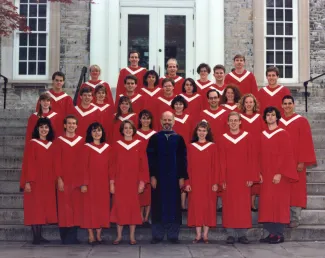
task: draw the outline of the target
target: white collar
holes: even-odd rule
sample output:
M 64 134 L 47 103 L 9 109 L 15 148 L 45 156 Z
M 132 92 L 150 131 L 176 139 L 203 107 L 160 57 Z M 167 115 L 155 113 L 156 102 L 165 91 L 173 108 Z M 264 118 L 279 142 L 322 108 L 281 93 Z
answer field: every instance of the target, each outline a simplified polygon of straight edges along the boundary
M 160 100 L 169 106 L 171 105 L 173 99 L 169 101 L 165 99 L 162 97 L 158 97 L 159 101 Z
M 139 131 L 137 131 L 137 134 L 143 138 L 147 140 L 154 134 L 157 132 L 153 130 L 149 133 L 147 134 L 145 134 Z
M 241 114 L 241 117 L 245 120 L 250 123 L 252 123 L 261 115 L 257 113 L 258 114 L 256 114 L 251 118 L 248 117 L 243 114 Z
M 282 85 L 280 86 L 276 89 L 277 90 L 271 91 L 267 88 L 267 86 L 262 88 L 267 94 L 273 97 L 275 95 L 285 86 Z
M 247 71 L 246 72 L 243 76 L 239 77 L 237 76 L 232 72 L 229 73 L 229 75 L 239 82 L 242 82 L 250 73 L 251 72 Z
M 131 98 L 125 95 L 121 94 L 119 95 L 120 97 L 125 96 L 127 97 L 131 100 L 132 104 L 134 102 L 142 96 L 141 94 L 138 94 L 131 99 Z
M 280 121 L 280 122 L 284 124 L 286 126 L 287 126 L 291 123 L 297 119 L 301 117 L 301 115 L 297 114 L 295 114 L 297 115 L 293 117 L 289 120 L 288 121 L 282 118 L 281 116 Z
M 106 109 L 111 105 L 109 104 L 105 104 L 104 106 L 100 107 L 98 105 L 94 104 L 100 111 L 104 111 Z
M 172 79 L 173 79 L 175 83 L 176 83 L 182 79 L 182 77 L 181 76 L 177 76 L 177 78 L 176 79 L 170 78 Z M 163 76 L 162 79 L 165 79 L 166 77 L 167 76 Z M 167 77 L 169 78 L 171 77 Z
M 203 112 L 210 116 L 214 119 L 215 119 L 225 112 L 227 111 L 225 109 L 221 109 L 220 111 L 215 114 L 212 113 L 208 110 L 203 110 Z
M 88 143 L 84 144 L 94 150 L 100 154 L 110 146 L 106 143 L 100 148 L 99 148 L 95 146 L 90 144 L 91 143 Z
M 194 142 L 195 143 L 190 143 L 200 151 L 202 151 L 209 147 L 209 146 L 213 144 L 213 142 L 209 142 L 202 146 L 201 146 L 198 144 Z
M 47 149 L 52 145 L 52 142 L 50 141 L 46 144 L 45 144 L 37 139 L 31 139 L 31 141 L 33 141 L 37 143 Z
M 224 136 L 224 137 L 233 143 L 236 144 L 248 135 L 248 132 L 244 131 L 239 137 L 235 139 L 231 136 L 226 133 L 222 135 Z
M 119 116 L 118 119 L 122 121 L 126 120 L 130 118 L 136 114 L 134 113 L 132 113 L 130 114 L 125 117 Z
M 89 111 L 84 112 L 77 106 L 75 106 L 76 109 L 81 116 L 84 117 L 92 113 L 98 109 L 98 107 L 94 105 L 91 106 L 93 106 L 92 109 L 88 110 Z
M 187 113 L 183 118 L 184 119 L 179 118 L 175 116 L 175 121 L 177 121 L 183 124 L 186 122 L 189 116 Z
M 271 138 L 278 133 L 284 130 L 285 129 L 280 128 L 276 130 L 270 134 L 264 130 L 262 133 L 269 139 Z
M 47 118 L 50 119 L 56 115 L 58 114 L 56 112 L 52 112 L 51 114 L 43 118 Z M 33 113 L 33 114 L 37 116 L 39 114 L 37 112 Z
M 145 88 L 141 88 L 141 90 L 145 91 L 144 92 L 152 97 L 162 89 L 158 87 L 153 91 L 152 92 Z
M 84 84 L 86 84 L 91 87 L 94 88 L 96 88 L 97 85 L 102 84 L 105 82 L 102 80 L 100 80 L 99 83 L 95 84 L 93 84 L 88 81 Z
M 134 71 L 128 67 L 124 68 L 131 74 L 134 75 L 145 69 L 146 68 L 141 67 Z
M 71 141 L 67 139 L 62 136 L 58 137 L 58 139 L 59 139 L 66 143 L 72 147 L 76 145 L 82 138 L 81 136 L 78 136 L 75 140 Z
M 68 96 L 66 93 L 63 94 L 57 97 L 53 95 L 50 91 L 45 92 L 48 93 L 50 95 L 51 99 L 52 99 L 56 102 Z
M 140 142 L 141 142 L 140 140 L 136 140 L 132 143 L 131 144 L 127 144 L 120 140 L 116 142 L 118 143 L 123 147 L 128 150 L 129 150 L 135 146 Z
M 190 102 L 195 99 L 199 97 L 201 96 L 199 94 L 195 94 L 195 95 L 191 97 L 188 97 L 184 94 L 182 93 L 178 95 L 182 96 L 187 102 Z
M 233 106 L 227 104 L 223 104 L 223 106 L 231 110 L 235 110 L 237 107 L 237 105 L 233 105 Z
M 196 80 L 196 85 L 202 90 L 212 85 L 214 83 L 211 81 L 207 83 L 208 84 L 203 85 L 198 81 L 200 80 Z
M 210 89 L 217 90 L 215 91 L 219 92 L 219 93 L 221 96 L 224 92 L 224 88 L 223 90 L 219 90 L 219 89 L 212 86 L 210 86 Z

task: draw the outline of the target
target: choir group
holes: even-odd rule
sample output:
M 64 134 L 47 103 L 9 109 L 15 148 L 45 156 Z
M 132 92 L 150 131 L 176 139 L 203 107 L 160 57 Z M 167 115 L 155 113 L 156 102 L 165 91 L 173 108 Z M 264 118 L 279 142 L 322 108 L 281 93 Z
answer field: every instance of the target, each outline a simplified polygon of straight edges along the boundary
M 187 225 L 196 229 L 196 236 L 192 243 L 208 242 L 209 227 L 216 227 L 217 215 L 217 198 L 222 198 L 222 225 L 228 232 L 227 243 L 232 244 L 237 240 L 241 243 L 247 244 L 246 230 L 252 227 L 252 212 L 258 212 L 258 220 L 270 234 L 260 242 L 279 243 L 284 241 L 284 228 L 287 223 L 292 229 L 299 225 L 301 209 L 306 207 L 306 167 L 317 163 L 308 120 L 294 112 L 294 100 L 288 88 L 278 84 L 279 70 L 275 67 L 269 67 L 266 72 L 268 86 L 258 89 L 254 75 L 245 69 L 245 57 L 239 54 L 234 57 L 234 69 L 226 75 L 224 65 L 217 65 L 212 69 L 215 82 L 209 81 L 210 65 L 202 63 L 197 69 L 200 79 L 195 81 L 191 78 L 183 78 L 177 75 L 178 66 L 176 58 L 168 60 L 166 68 L 167 74 L 160 79 L 156 72 L 138 66 L 140 56 L 138 52 L 132 50 L 129 55 L 130 66 L 121 70 L 117 84 L 115 105 L 109 84 L 99 79 L 101 70 L 96 64 L 89 68 L 91 79 L 80 86 L 77 106 L 73 105 L 71 97 L 62 91 L 66 76 L 61 72 L 55 72 L 52 77 L 54 87 L 39 97 L 35 113 L 31 115 L 28 121 L 24 156 L 20 186 L 24 191 L 24 223 L 32 227 L 34 245 L 49 241 L 41 237 L 42 225 L 58 223 L 62 244 L 77 244 L 77 227 L 88 229 L 89 244 L 102 243 L 101 229 L 110 227 L 111 221 L 117 225 L 117 236 L 113 244 L 121 243 L 124 224 L 130 227 L 130 245 L 136 244 L 135 233 L 136 225 L 149 225 L 150 205 L 154 206 L 151 218 L 152 228 L 157 227 L 167 210 L 171 215 L 178 212 L 172 210 L 188 211 Z M 180 135 L 186 149 L 181 159 L 186 163 L 185 168 L 180 168 L 175 157 L 176 176 L 180 180 L 177 205 L 170 208 L 170 201 L 166 202 L 164 196 L 173 194 L 175 188 L 168 186 L 159 192 L 160 197 L 150 198 L 164 177 L 154 172 L 150 144 L 153 145 L 153 136 L 164 129 Z M 173 219 L 171 227 L 176 224 L 174 237 L 168 240 L 177 244 L 180 220 L 170 215 Z M 152 244 L 163 240 L 153 234 Z M 255 203 L 256 195 L 260 195 L 258 208 Z M 171 171 L 163 171 L 169 175 Z

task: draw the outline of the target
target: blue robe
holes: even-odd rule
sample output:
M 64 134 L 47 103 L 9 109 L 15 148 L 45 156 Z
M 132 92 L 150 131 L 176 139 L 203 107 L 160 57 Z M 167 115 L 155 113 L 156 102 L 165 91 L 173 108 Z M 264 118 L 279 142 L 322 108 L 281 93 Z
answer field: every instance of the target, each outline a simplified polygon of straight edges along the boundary
M 149 166 L 150 177 L 154 176 L 157 180 L 157 185 L 156 190 L 152 188 L 151 209 L 152 214 L 151 216 L 153 224 L 162 223 L 164 224 L 171 223 L 181 224 L 182 219 L 181 208 L 181 193 L 179 185 L 179 179 L 188 179 L 187 166 L 187 151 L 184 139 L 173 131 L 160 131 L 152 136 L 148 142 L 147 151 Z

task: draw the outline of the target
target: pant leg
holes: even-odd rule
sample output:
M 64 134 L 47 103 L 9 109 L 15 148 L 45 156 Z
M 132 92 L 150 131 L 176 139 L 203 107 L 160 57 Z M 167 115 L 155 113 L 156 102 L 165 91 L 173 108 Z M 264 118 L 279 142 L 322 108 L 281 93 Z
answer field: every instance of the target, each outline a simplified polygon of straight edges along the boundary
M 231 237 L 237 238 L 237 234 L 236 229 L 232 228 L 226 228 L 227 236 L 228 237 L 233 236 Z
M 180 224 L 176 223 L 169 223 L 167 224 L 166 225 L 167 235 L 167 239 L 171 240 L 174 239 L 178 239 L 179 235 L 180 228 Z
M 274 223 L 275 229 L 275 234 L 279 236 L 283 237 L 284 235 L 285 224 L 279 223 Z
M 156 223 L 151 225 L 152 234 L 152 238 L 154 239 L 163 240 L 164 238 L 165 232 L 165 228 L 163 223 Z
M 78 227 L 70 227 L 66 229 L 68 230 L 67 231 L 65 239 L 65 244 L 76 244 L 78 242 L 77 237 Z
M 301 219 L 301 212 L 302 208 L 301 207 L 297 207 L 293 206 L 291 208 L 290 206 L 291 216 L 291 221 L 295 221 L 299 222 Z
M 246 236 L 247 230 L 248 229 L 238 228 L 234 230 L 236 230 L 236 235 L 237 233 L 238 238 L 245 236 Z
M 59 227 L 59 231 L 60 237 L 62 244 L 65 244 L 66 236 L 68 232 L 69 228 L 67 227 Z
M 271 234 L 275 235 L 276 233 L 276 231 L 273 224 L 275 224 L 270 222 L 266 222 L 264 223 L 263 224 L 263 229 L 268 231 L 269 233 L 270 234 Z

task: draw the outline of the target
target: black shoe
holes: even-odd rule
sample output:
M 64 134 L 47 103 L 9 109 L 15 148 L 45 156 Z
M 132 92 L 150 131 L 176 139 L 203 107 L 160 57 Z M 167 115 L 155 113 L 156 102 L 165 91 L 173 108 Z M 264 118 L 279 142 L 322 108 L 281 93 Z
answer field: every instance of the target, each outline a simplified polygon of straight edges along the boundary
M 233 236 L 229 236 L 226 241 L 227 244 L 234 244 L 235 242 L 235 238 Z
M 161 240 L 163 239 L 153 238 L 150 243 L 153 244 L 157 244 L 163 241 Z
M 187 212 L 189 210 L 185 209 L 182 208 L 181 211 L 183 212 Z
M 218 208 L 217 211 L 218 212 L 222 212 L 222 206 Z
M 251 208 L 251 211 L 254 212 L 258 212 L 258 208 Z
M 34 239 L 32 242 L 33 245 L 40 245 L 40 243 L 41 243 L 39 239 Z
M 181 242 L 177 239 L 169 239 L 169 242 L 173 244 L 178 244 Z
M 243 236 L 238 238 L 238 242 L 242 244 L 249 244 L 249 241 L 246 236 Z
M 261 243 L 270 243 L 270 241 L 273 237 L 274 239 L 274 235 L 270 234 L 267 236 L 268 237 L 262 238 L 258 241 Z
M 272 244 L 277 244 L 285 242 L 284 241 L 284 237 L 282 236 L 276 236 L 272 238 L 271 238 L 269 243 Z
M 143 222 L 142 226 L 148 228 L 150 228 L 151 224 L 147 221 L 146 221 L 144 222 Z

